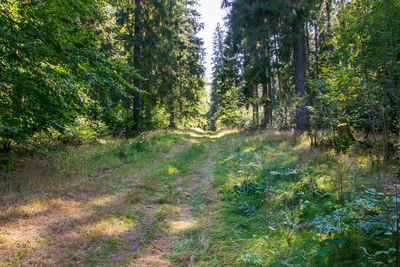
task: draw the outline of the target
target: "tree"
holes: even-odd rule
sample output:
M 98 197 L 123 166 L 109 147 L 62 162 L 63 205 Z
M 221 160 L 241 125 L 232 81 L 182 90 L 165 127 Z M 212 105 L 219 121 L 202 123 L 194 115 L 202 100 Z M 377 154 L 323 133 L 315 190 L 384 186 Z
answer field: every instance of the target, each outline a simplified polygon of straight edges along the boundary
M 147 93 L 140 95 L 140 104 L 134 104 L 140 109 L 135 113 L 141 115 L 133 121 L 138 121 L 138 128 L 145 129 L 153 126 L 152 116 L 160 117 L 155 113 L 164 112 L 169 114 L 169 125 L 173 128 L 177 126 L 176 119 L 181 123 L 195 117 L 203 116 L 198 112 L 205 96 L 203 76 L 204 72 L 201 65 L 202 52 L 201 47 L 201 40 L 196 35 L 201 26 L 198 22 L 198 15 L 193 8 L 195 1 L 171 1 L 167 2 L 158 0 L 140 0 L 141 13 L 136 9 L 135 14 L 140 17 L 140 29 L 132 22 L 134 14 L 129 15 L 133 4 L 122 5 L 117 14 L 117 23 L 119 27 L 119 32 L 117 36 L 118 43 L 124 48 L 121 55 L 129 60 L 133 65 L 138 66 L 145 80 L 140 81 L 141 89 Z
M 223 45 L 224 39 L 223 32 L 219 23 L 218 23 L 215 30 L 213 38 L 213 56 L 212 60 L 213 66 L 213 79 L 211 84 L 210 101 L 210 107 L 209 111 L 208 116 L 210 122 L 209 126 L 211 130 L 216 130 L 215 121 L 216 123 L 216 115 L 220 108 L 221 101 L 221 97 L 218 93 L 218 85 L 217 74 L 221 71 L 223 55 Z
M 40 1 L 30 2 L 7 0 L 0 5 L 0 27 L 1 40 L 0 59 L 2 67 L 0 71 L 0 90 L 1 94 L 0 107 L 1 118 L 0 125 L 0 136 L 4 149 L 9 149 L 12 140 L 19 143 L 39 132 L 53 127 L 63 133 L 64 126 L 72 122 L 78 114 L 85 114 L 89 106 L 95 104 L 90 96 L 92 90 L 102 90 L 106 89 L 116 94 L 125 95 L 128 90 L 137 91 L 127 81 L 125 77 L 133 77 L 137 76 L 135 71 L 122 62 L 109 60 L 100 50 L 99 44 L 102 40 L 103 36 L 97 34 L 95 25 L 103 23 L 106 19 L 106 3 L 101 1 L 68 2 L 62 1 Z

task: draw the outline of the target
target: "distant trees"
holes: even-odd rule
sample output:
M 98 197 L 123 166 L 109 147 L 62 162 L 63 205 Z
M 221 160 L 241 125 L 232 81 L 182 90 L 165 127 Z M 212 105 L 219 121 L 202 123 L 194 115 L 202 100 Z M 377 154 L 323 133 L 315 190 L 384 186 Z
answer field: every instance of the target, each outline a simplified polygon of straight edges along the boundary
M 244 105 L 252 106 L 253 120 L 254 127 L 272 125 L 273 119 L 273 108 L 285 101 L 283 98 L 295 98 L 295 94 L 301 98 L 305 98 L 306 86 L 306 42 L 305 23 L 312 5 L 312 1 L 258 1 L 238 0 L 236 1 L 224 1 L 223 6 L 231 8 L 227 19 L 229 27 L 227 35 L 230 35 L 231 49 L 238 64 L 240 85 L 239 89 L 244 98 Z M 297 104 L 296 119 L 297 128 L 301 131 L 305 130 L 309 124 L 309 113 L 305 107 L 304 99 Z M 286 71 L 286 76 L 291 72 L 291 76 L 285 77 L 282 74 L 283 67 Z M 263 108 L 263 119 L 260 120 L 260 108 Z
M 235 91 L 238 97 L 231 101 L 251 108 L 253 127 L 272 127 L 281 129 L 296 128 L 298 133 L 306 130 L 312 135 L 321 129 L 335 129 L 339 123 L 349 123 L 357 129 L 370 132 L 376 139 L 376 132 L 382 133 L 385 140 L 390 139 L 390 133 L 398 133 L 399 107 L 399 92 L 398 88 L 400 51 L 398 48 L 400 41 L 399 31 L 395 25 L 399 25 L 399 1 L 369 0 L 339 1 L 325 0 L 298 0 L 294 1 L 258 0 L 224 0 L 223 7 L 230 9 L 226 21 L 228 27 L 224 39 L 223 58 L 218 61 L 215 66 L 229 59 L 234 61 L 234 70 L 229 78 L 223 75 L 225 68 L 215 67 L 214 80 L 213 85 L 223 86 L 233 80 L 237 81 Z M 225 93 L 221 92 L 212 98 L 221 100 Z M 221 101 L 216 105 L 215 110 L 222 109 Z M 384 141 L 385 151 L 389 149 L 388 141 Z M 264 115 L 260 121 L 260 112 Z
M 244 127 L 244 122 L 242 109 L 243 103 L 243 95 L 239 88 L 239 78 L 237 60 L 234 56 L 232 46 L 226 44 L 232 40 L 230 35 L 225 37 L 220 25 L 218 24 L 214 35 L 213 74 L 213 78 L 211 86 L 210 99 L 211 104 L 208 115 L 209 115 L 210 127 L 212 130 L 223 127 Z
M 196 35 L 202 26 L 198 21 L 199 16 L 194 9 L 195 1 L 184 1 L 136 0 L 135 16 L 140 19 L 132 23 L 132 15 L 130 11 L 133 6 L 131 2 L 120 6 L 117 13 L 117 23 L 119 30 L 117 37 L 117 43 L 123 47 L 122 54 L 132 65 L 138 68 L 145 80 L 136 82 L 146 93 L 136 97 L 134 107 L 134 121 L 139 129 L 147 128 L 156 126 L 153 117 L 161 111 L 169 115 L 169 127 L 176 127 L 176 120 L 183 124 L 192 119 L 201 117 L 199 110 L 205 99 L 204 80 L 204 71 L 201 64 L 202 52 L 201 41 Z

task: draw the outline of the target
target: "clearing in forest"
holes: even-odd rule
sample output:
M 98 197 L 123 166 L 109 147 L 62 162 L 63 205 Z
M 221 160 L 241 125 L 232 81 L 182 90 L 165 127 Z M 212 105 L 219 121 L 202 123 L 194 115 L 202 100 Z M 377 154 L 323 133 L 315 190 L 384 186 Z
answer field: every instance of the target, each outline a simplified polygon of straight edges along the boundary
M 383 205 L 385 182 L 390 184 L 391 172 L 367 156 L 350 157 L 310 147 L 305 139 L 293 145 L 293 138 L 284 134 L 268 133 L 249 134 L 226 132 L 216 134 L 192 132 L 156 132 L 131 140 L 111 140 L 92 146 L 58 148 L 39 158 L 31 158 L 1 181 L 0 216 L 0 265 L 86 266 L 313 266 L 321 264 L 346 266 L 379 262 L 390 265 L 394 259 L 393 232 Z M 381 188 L 373 188 L 379 176 Z

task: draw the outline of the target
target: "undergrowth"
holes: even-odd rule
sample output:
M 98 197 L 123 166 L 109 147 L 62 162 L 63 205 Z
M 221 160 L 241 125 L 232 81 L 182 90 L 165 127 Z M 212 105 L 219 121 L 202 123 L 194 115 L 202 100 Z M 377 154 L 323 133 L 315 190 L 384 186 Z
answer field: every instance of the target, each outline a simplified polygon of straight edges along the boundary
M 332 151 L 324 151 L 308 146 L 306 138 L 294 146 L 292 137 L 281 135 L 254 135 L 246 137 L 224 137 L 218 140 L 221 150 L 213 173 L 215 177 L 213 185 L 221 201 L 216 201 L 212 209 L 216 209 L 214 224 L 206 226 L 194 233 L 188 233 L 190 239 L 195 239 L 188 247 L 201 252 L 194 254 L 199 266 L 222 266 L 226 265 L 239 266 L 317 266 L 321 265 L 338 266 L 393 266 L 396 260 L 395 238 L 396 228 L 395 198 L 396 179 L 390 167 L 382 165 L 366 155 L 339 155 Z M 208 234 L 208 247 L 199 247 L 198 242 Z M 184 249 L 179 248 L 179 253 L 183 253 Z
M 18 167 L 14 170 L 4 173 L 3 179 L 0 179 L 0 192 L 3 196 L 8 195 L 7 198 L 16 200 L 27 193 L 39 192 L 48 189 L 52 189 L 56 190 L 66 184 L 72 184 L 76 182 L 82 182 L 83 177 L 94 179 L 100 175 L 105 175 L 120 167 L 125 164 L 133 164 L 138 168 L 144 167 L 148 164 L 148 160 L 167 152 L 182 141 L 183 135 L 177 135 L 170 133 L 161 133 L 156 132 L 129 139 L 111 139 L 99 140 L 99 143 L 80 146 L 54 145 L 51 147 L 46 147 L 44 151 L 29 155 L 26 154 L 18 159 Z M 15 162 L 17 159 L 11 154 L 10 154 Z

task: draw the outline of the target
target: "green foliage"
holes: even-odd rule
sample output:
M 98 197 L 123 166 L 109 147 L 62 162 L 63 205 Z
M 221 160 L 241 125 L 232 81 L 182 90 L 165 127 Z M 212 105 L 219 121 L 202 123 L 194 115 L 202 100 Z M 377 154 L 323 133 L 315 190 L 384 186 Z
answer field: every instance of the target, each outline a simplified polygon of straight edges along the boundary
M 337 14 L 333 22 L 332 36 L 329 41 L 334 49 L 332 54 L 330 50 L 323 58 L 327 60 L 322 66 L 318 79 L 313 79 L 310 83 L 314 100 L 314 116 L 317 127 L 325 127 L 333 129 L 339 123 L 348 122 L 356 129 L 362 129 L 371 132 L 376 143 L 376 131 L 384 134 L 384 157 L 389 158 L 388 139 L 388 132 L 397 133 L 394 124 L 398 120 L 399 98 L 398 91 L 394 90 L 396 81 L 400 74 L 397 62 L 399 58 L 399 52 L 397 44 L 400 39 L 400 32 L 391 26 L 399 22 L 399 5 L 397 1 L 374 1 L 358 0 L 349 2 L 336 4 Z M 338 143 L 348 143 L 346 139 L 342 142 Z
M 355 144 L 355 142 L 354 137 L 346 133 L 340 136 L 335 135 L 333 138 L 334 138 L 334 143 L 337 149 L 344 152 L 348 150 L 351 145 Z
M 306 130 L 311 140 L 312 145 L 335 147 L 337 151 L 349 152 L 364 145 L 367 149 L 374 148 L 377 154 L 382 151 L 386 161 L 395 155 L 391 145 L 398 134 L 399 108 L 399 92 L 396 88 L 400 76 L 398 43 L 400 39 L 400 31 L 394 27 L 399 21 L 399 1 L 366 0 L 346 1 L 315 0 L 297 1 L 264 1 L 226 0 L 222 5 L 229 10 L 225 20 L 227 27 L 224 33 L 220 28 L 216 28 L 214 44 L 214 66 L 210 115 L 211 128 L 237 126 L 236 119 L 245 123 L 238 124 L 252 130 L 262 128 L 273 128 L 283 130 L 297 129 L 296 133 Z M 337 124 L 349 123 L 356 133 L 364 132 L 366 141 L 355 142 L 345 136 L 329 138 L 324 133 L 336 131 Z M 250 116 L 237 112 L 243 106 L 247 108 Z
M 0 159 L 0 170 L 3 172 L 8 172 L 14 169 L 16 161 L 16 155 L 13 153 L 6 155 L 2 155 L 2 157 Z
M 204 115 L 206 111 L 203 75 L 201 41 L 196 35 L 202 26 L 198 23 L 198 15 L 193 8 L 194 1 L 174 1 L 167 3 L 156 1 L 139 1 L 140 5 L 136 7 L 132 3 L 123 1 L 57 1 L 43 0 L 26 3 L 22 1 L 8 0 L 0 3 L 0 33 L 1 37 L 0 62 L 0 115 L 0 141 L 2 150 L 10 150 L 11 145 L 23 143 L 38 133 L 56 130 L 63 141 L 73 143 L 80 143 L 88 139 L 93 140 L 98 129 L 91 131 L 87 128 L 100 128 L 105 124 L 113 135 L 133 135 L 143 130 L 163 126 L 166 121 L 152 120 L 153 116 L 157 117 L 163 111 L 176 117 L 177 122 L 184 127 L 205 125 Z M 145 80 L 135 70 L 140 68 Z M 136 32 L 139 27 L 142 31 Z
M 53 136 L 58 140 L 66 144 L 70 144 L 77 145 L 85 143 L 92 143 L 96 142 L 100 138 L 109 135 L 107 127 L 100 121 L 91 121 L 84 117 L 78 116 L 73 125 L 69 126 L 66 126 L 64 132 L 61 134 L 54 130 L 53 131 Z
M 52 128 L 61 132 L 76 118 L 77 114 L 87 115 L 87 109 L 96 103 L 98 99 L 91 97 L 93 89 L 100 91 L 106 88 L 108 93 L 123 95 L 126 90 L 136 90 L 122 76 L 126 74 L 130 77 L 137 76 L 136 71 L 120 62 L 110 60 L 100 51 L 99 44 L 104 36 L 97 34 L 96 24 L 100 25 L 106 21 L 106 2 L 102 1 L 49 1 L 45 0 L 29 3 L 11 0 L 6 0 L 0 6 L 0 35 L 6 37 L 1 39 L 0 55 L 2 67 L 0 71 L 1 82 L 0 87 L 0 111 L 1 115 L 0 128 L 0 141 L 5 145 L 11 140 L 19 144 L 38 132 Z
M 395 198 L 389 193 L 384 193 L 382 187 L 372 188 L 376 183 L 373 172 L 362 175 L 354 161 L 345 172 L 346 159 L 334 160 L 334 154 L 314 150 L 315 156 L 310 159 L 304 151 L 292 154 L 288 151 L 295 149 L 285 138 L 266 140 L 258 137 L 247 137 L 243 139 L 236 139 L 233 147 L 225 149 L 225 156 L 219 162 L 219 166 L 225 173 L 215 173 L 227 182 L 219 189 L 224 198 L 222 216 L 227 224 L 228 236 L 236 236 L 232 242 L 226 237 L 222 246 L 237 245 L 244 252 L 233 257 L 243 265 L 278 266 L 326 265 L 331 266 L 339 263 L 372 265 L 379 264 L 391 266 L 395 261 L 395 251 L 393 247 L 395 243 Z M 276 148 L 284 149 L 285 157 L 273 156 Z M 369 182 L 367 187 L 360 185 L 366 178 Z M 268 207 L 268 220 L 265 221 L 266 204 Z M 340 195 L 341 189 L 343 192 L 342 201 Z M 237 244 L 238 240 L 243 240 L 243 243 Z M 328 173 L 332 177 L 327 179 Z M 344 175 L 349 177 L 339 178 Z
M 230 43 L 219 25 L 218 25 L 214 34 L 213 79 L 211 89 L 211 104 L 209 112 L 210 129 L 212 130 L 232 128 L 243 128 L 247 126 L 249 121 L 249 116 L 248 112 L 244 107 L 242 102 L 243 96 L 239 86 L 240 78 L 238 76 L 237 59 L 234 54 Z
M 246 252 L 238 259 L 238 262 L 242 262 L 243 263 L 247 266 L 263 266 L 263 262 L 260 258 L 260 256 L 258 253 L 254 253 Z

